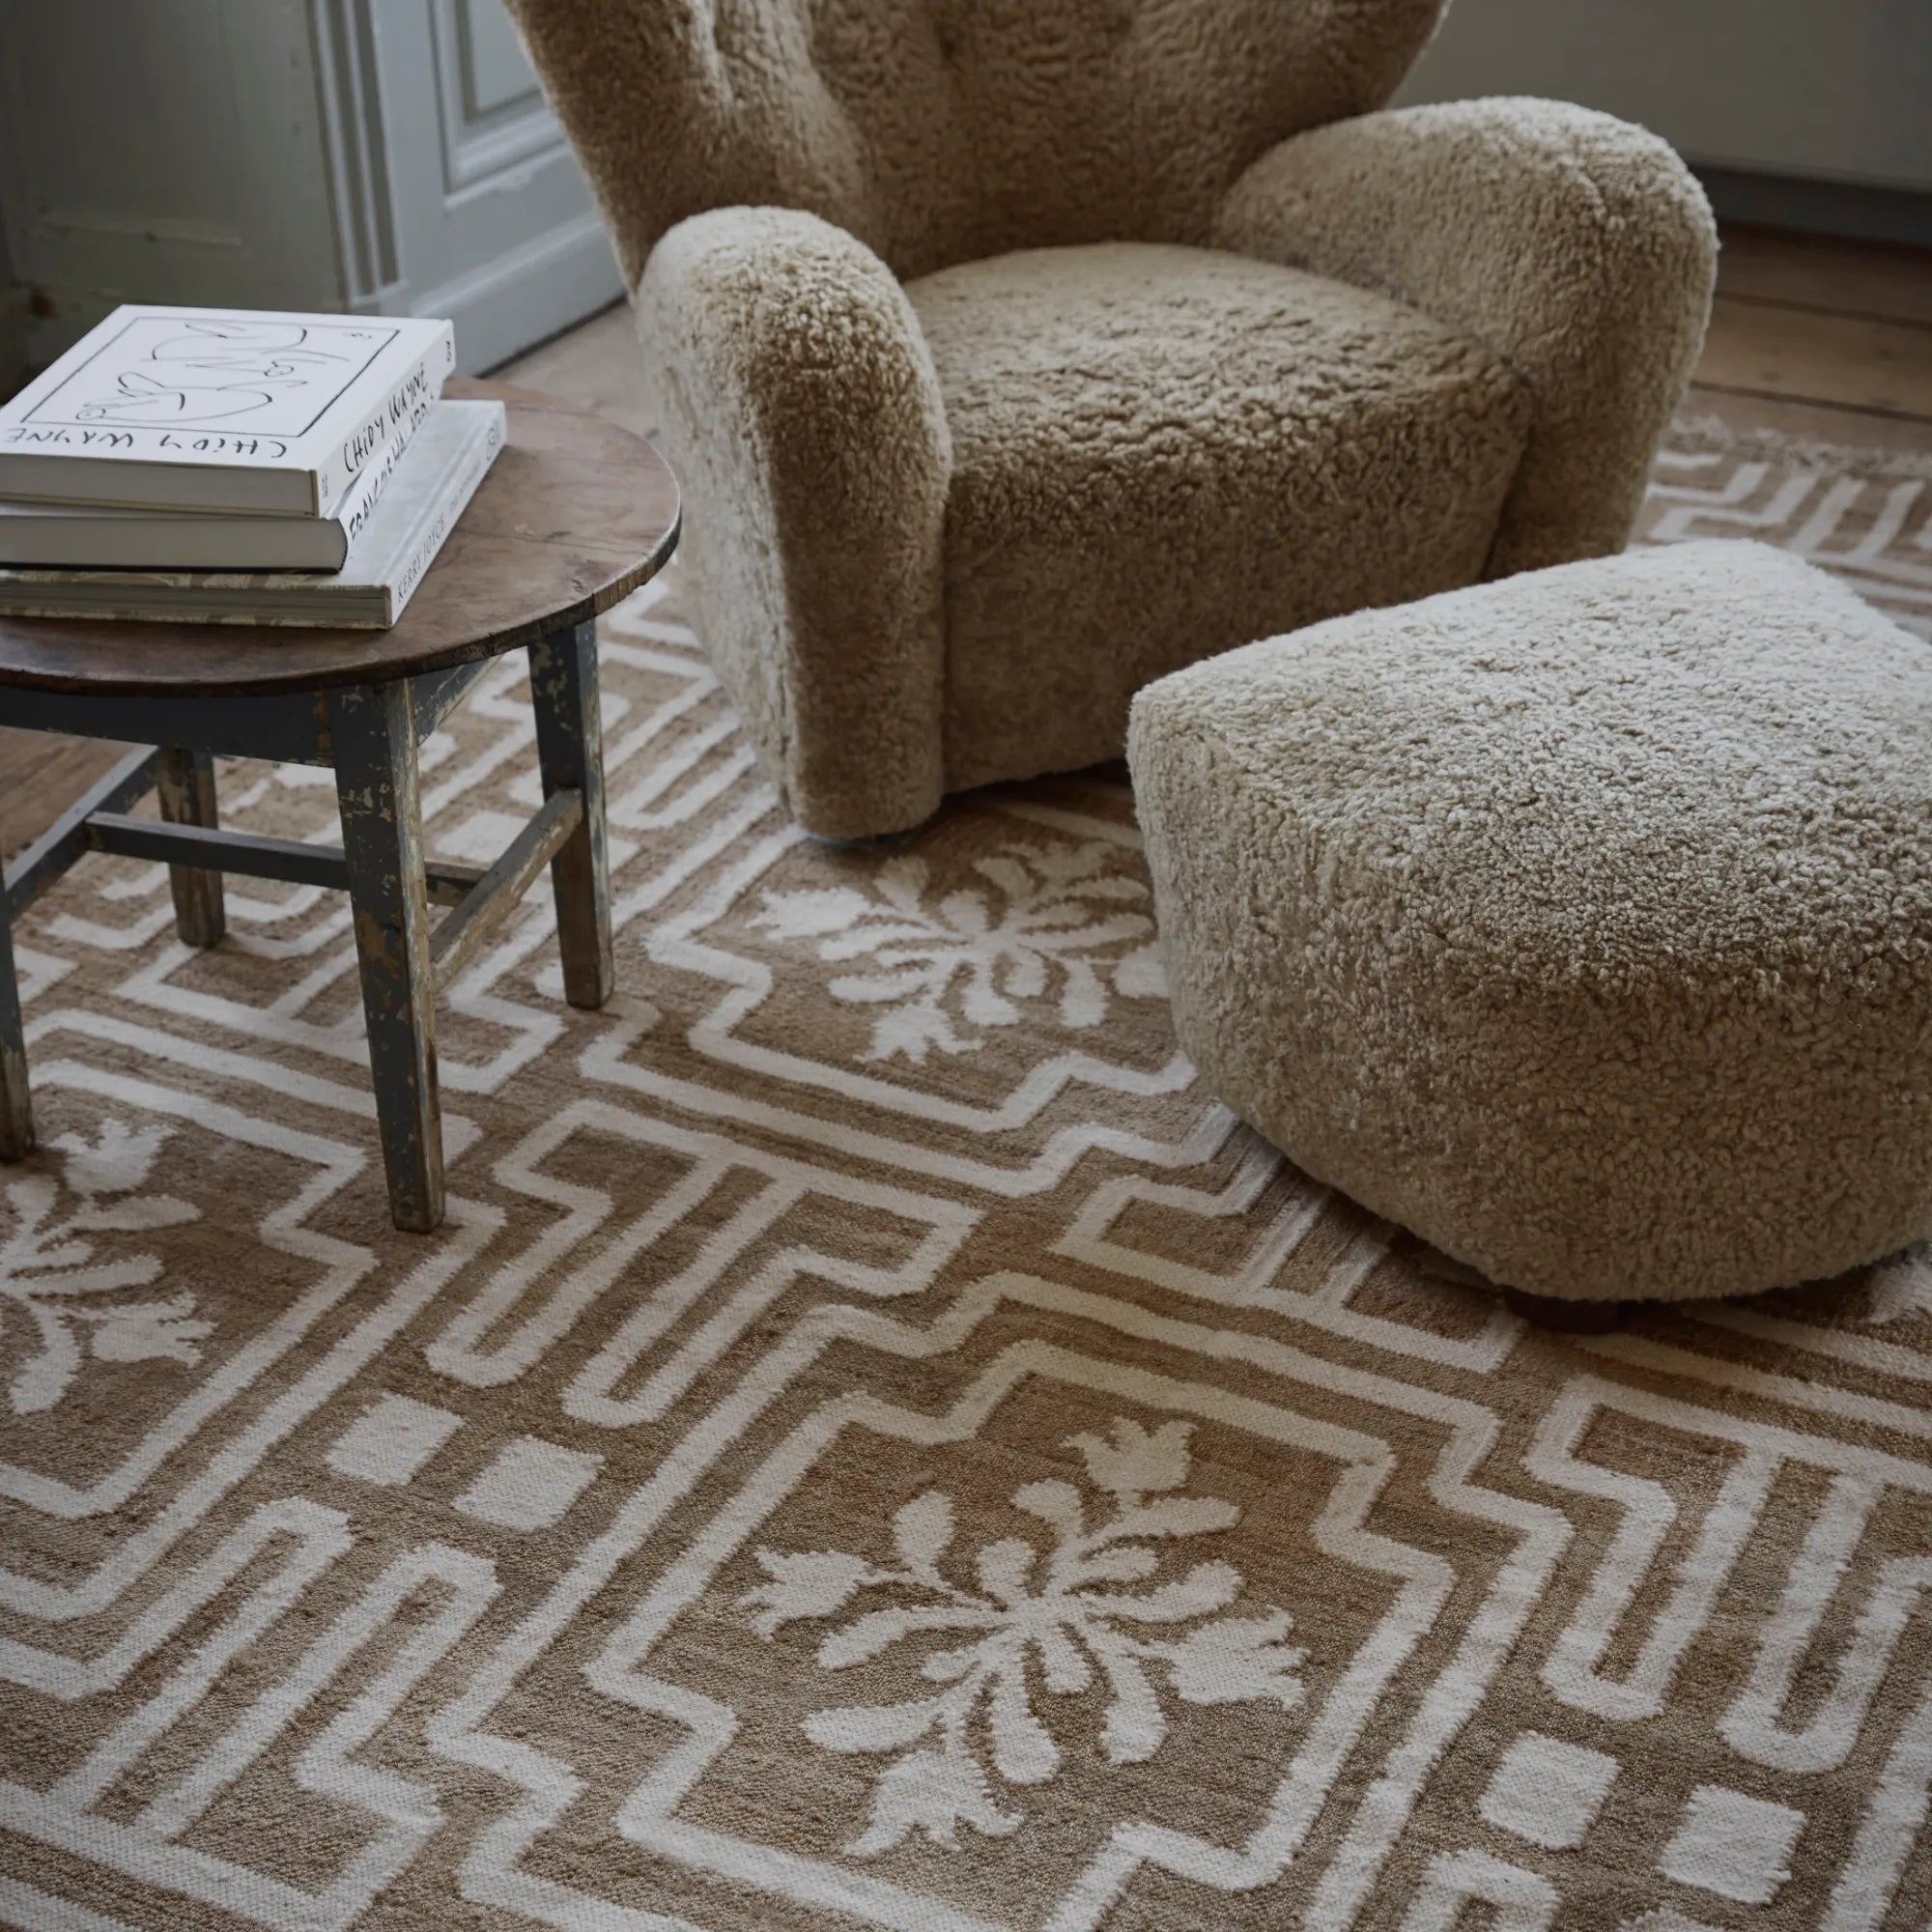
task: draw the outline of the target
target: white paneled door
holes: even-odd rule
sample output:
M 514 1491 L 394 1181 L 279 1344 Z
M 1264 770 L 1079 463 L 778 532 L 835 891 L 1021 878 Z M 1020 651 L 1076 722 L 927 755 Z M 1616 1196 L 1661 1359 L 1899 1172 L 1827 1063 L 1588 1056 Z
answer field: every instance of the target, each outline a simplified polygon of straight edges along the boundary
M 608 303 L 622 292 L 615 262 L 580 168 L 539 87 L 500 0 L 315 0 L 319 71 L 336 201 L 354 229 L 352 304 L 456 317 L 460 361 L 469 369 L 488 367 Z
M 619 274 L 584 181 L 498 0 L 58 0 L 59 5 L 0 0 L 0 205 L 17 306 L 31 318 L 30 359 L 44 362 L 119 300 L 446 314 L 456 319 L 459 361 L 468 372 L 488 368 L 603 306 L 621 293 Z

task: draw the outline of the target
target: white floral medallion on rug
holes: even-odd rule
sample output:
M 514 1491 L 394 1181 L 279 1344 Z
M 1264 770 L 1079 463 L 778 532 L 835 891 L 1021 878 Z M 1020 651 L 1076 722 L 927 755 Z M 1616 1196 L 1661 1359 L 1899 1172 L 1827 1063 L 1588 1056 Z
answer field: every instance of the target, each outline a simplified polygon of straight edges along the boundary
M 49 1932 L 234 1928 L 1168 1932 L 1199 1927 L 1644 1932 L 1922 1932 L 1932 1897 L 1932 1263 L 1919 1259 L 1739 1305 L 1671 1307 L 1602 1338 L 1525 1330 L 1482 1284 L 1291 1170 L 1208 1097 L 1173 1043 L 1128 795 L 1117 769 L 958 798 L 922 833 L 869 847 L 823 847 L 782 822 L 679 611 L 674 575 L 603 626 L 619 996 L 599 1015 L 562 1004 L 542 895 L 461 978 L 440 1012 L 451 1215 L 430 1239 L 387 1226 L 345 907 L 328 894 L 230 881 L 230 939 L 207 954 L 178 945 L 159 868 L 94 858 L 42 903 L 19 935 L 43 1148 L 0 1185 L 0 1922 Z M 1683 426 L 1660 468 L 1648 536 L 1752 535 L 1797 548 L 1932 634 L 1932 469 Z M 427 748 L 423 807 L 434 850 L 487 860 L 536 800 L 527 705 L 507 662 Z M 234 765 L 221 775 L 229 822 L 327 838 L 334 800 L 326 772 Z

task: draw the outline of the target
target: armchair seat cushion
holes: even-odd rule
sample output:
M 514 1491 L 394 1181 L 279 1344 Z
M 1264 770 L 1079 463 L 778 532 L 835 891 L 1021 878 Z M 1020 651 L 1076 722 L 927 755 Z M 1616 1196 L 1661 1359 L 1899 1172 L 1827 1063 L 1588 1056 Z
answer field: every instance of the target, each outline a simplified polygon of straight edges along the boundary
M 944 554 L 944 763 L 949 789 L 1120 756 L 1132 695 L 1150 680 L 1252 638 L 1369 606 L 1401 603 L 1479 578 L 1530 429 L 1533 398 L 1508 366 L 1475 342 L 1387 297 L 1304 271 L 1211 250 L 1133 242 L 1027 250 L 953 267 L 906 286 L 935 368 L 952 442 Z

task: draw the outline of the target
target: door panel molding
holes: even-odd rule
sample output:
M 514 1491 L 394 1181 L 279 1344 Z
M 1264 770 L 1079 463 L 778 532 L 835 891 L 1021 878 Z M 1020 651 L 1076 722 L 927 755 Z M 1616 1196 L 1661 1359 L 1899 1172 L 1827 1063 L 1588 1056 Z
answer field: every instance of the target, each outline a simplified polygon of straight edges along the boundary
M 479 7 L 476 0 L 427 0 L 435 56 L 437 103 L 441 135 L 444 193 L 454 199 L 502 175 L 568 151 L 564 135 L 517 46 L 514 30 L 499 6 Z M 527 83 L 518 88 L 516 70 L 522 66 Z
M 336 242 L 343 283 L 352 308 L 371 312 L 397 304 L 403 289 L 404 273 L 398 242 L 399 224 L 389 155 L 381 60 L 371 0 L 320 0 L 315 16 L 316 64 L 330 184 L 337 218 Z

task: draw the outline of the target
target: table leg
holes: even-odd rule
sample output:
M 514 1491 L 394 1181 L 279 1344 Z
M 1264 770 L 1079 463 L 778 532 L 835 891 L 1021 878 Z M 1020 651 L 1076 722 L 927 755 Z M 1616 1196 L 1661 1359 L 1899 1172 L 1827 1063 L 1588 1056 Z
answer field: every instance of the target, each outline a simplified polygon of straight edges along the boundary
M 22 1014 L 12 942 L 11 920 L 4 885 L 0 885 L 0 1160 L 13 1161 L 24 1158 L 34 1144 Z
M 579 789 L 582 799 L 582 823 L 553 859 L 552 871 L 565 995 L 571 1006 L 592 1009 L 604 1007 L 613 987 L 595 623 L 588 621 L 551 634 L 529 646 L 530 678 L 541 777 L 546 797 L 565 787 Z
M 444 1193 L 434 1029 L 434 987 L 421 838 L 413 705 L 408 682 L 332 692 L 327 703 L 376 1103 L 393 1218 L 399 1228 L 428 1233 L 443 1218 Z
M 166 822 L 216 829 L 218 820 L 213 758 L 208 753 L 169 747 L 163 751 L 156 771 L 156 788 L 161 816 Z M 213 869 L 185 866 L 169 866 L 178 934 L 185 944 L 208 948 L 218 942 L 225 929 L 222 875 Z

